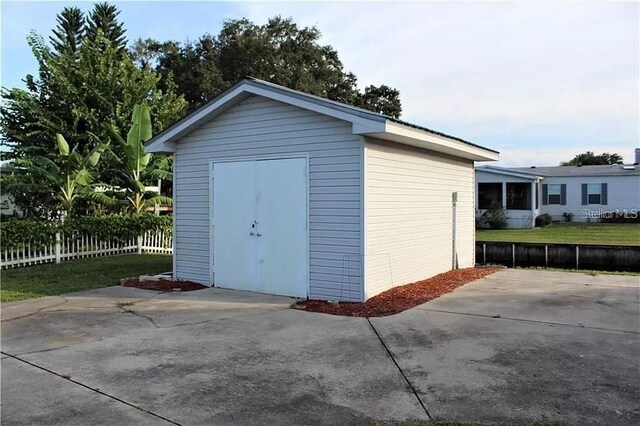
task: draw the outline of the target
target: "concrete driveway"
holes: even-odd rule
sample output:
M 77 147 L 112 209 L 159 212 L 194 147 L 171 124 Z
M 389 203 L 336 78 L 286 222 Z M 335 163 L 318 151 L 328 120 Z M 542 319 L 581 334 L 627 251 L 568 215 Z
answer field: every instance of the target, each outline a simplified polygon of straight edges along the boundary
M 637 277 L 515 270 L 506 270 L 462 287 L 450 294 L 400 314 L 380 319 L 346 318 L 290 310 L 290 299 L 217 289 L 167 294 L 117 287 L 2 305 L 2 424 L 302 424 L 368 424 L 374 419 L 391 420 L 436 418 L 461 420 L 526 422 L 540 419 L 563 420 L 577 424 L 640 424 L 640 287 Z

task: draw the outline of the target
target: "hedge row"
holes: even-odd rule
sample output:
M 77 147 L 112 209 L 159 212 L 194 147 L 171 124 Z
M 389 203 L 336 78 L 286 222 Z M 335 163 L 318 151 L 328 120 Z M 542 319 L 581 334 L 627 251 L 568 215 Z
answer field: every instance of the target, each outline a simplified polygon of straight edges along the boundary
M 172 216 L 159 216 L 146 213 L 142 214 L 117 214 L 95 217 L 87 216 L 67 218 L 64 222 L 56 222 L 15 218 L 4 220 L 0 223 L 0 249 L 10 249 L 29 240 L 33 246 L 46 245 L 54 242 L 56 233 L 61 232 L 67 235 L 90 235 L 95 236 L 99 239 L 120 242 L 128 241 L 148 231 L 161 231 L 171 234 L 172 230 Z

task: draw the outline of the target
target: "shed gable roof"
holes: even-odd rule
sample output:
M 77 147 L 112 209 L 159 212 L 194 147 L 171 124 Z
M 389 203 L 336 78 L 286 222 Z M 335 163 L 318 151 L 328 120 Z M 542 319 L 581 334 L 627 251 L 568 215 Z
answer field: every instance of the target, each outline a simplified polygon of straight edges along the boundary
M 204 123 L 209 121 L 250 96 L 261 96 L 346 121 L 352 124 L 354 134 L 369 136 L 444 153 L 455 156 L 480 161 L 492 161 L 498 159 L 498 152 L 472 143 L 465 140 L 377 113 L 295 90 L 264 81 L 251 78 L 246 78 L 151 139 L 146 146 L 148 152 L 173 152 L 177 141 Z

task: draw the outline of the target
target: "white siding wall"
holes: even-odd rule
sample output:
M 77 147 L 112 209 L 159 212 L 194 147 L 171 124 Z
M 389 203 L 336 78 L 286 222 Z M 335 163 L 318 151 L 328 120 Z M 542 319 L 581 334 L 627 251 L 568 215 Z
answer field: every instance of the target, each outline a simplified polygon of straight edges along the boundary
M 475 231 L 474 208 L 474 170 L 472 161 L 454 158 L 422 150 L 390 144 L 368 138 L 365 150 L 365 284 L 366 299 L 394 286 L 415 282 L 452 269 L 452 192 L 458 191 L 457 247 L 459 266 L 463 268 L 474 266 L 474 243 Z
M 574 214 L 573 221 L 586 221 L 587 219 L 583 213 L 583 209 L 613 211 L 617 209 L 640 209 L 640 176 L 603 176 L 599 177 L 547 177 L 543 179 L 542 184 L 567 184 L 567 205 L 541 205 L 541 212 L 550 214 L 554 220 L 563 220 L 562 214 L 565 212 L 570 212 Z M 607 183 L 608 199 L 607 205 L 582 205 L 582 183 Z
M 309 154 L 310 297 L 323 299 L 362 300 L 361 257 L 361 189 L 362 137 L 352 134 L 352 124 L 261 97 L 252 96 L 196 130 L 177 143 L 175 160 L 176 182 L 175 207 L 175 271 L 177 278 L 210 284 L 210 192 L 209 169 L 211 160 L 238 157 L 301 154 Z

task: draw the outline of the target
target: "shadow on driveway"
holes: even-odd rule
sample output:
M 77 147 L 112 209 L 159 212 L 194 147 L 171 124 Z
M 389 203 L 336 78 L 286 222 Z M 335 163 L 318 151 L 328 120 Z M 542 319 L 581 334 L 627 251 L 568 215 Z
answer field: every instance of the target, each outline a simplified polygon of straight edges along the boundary
M 433 417 L 453 420 L 526 422 L 545 419 L 568 421 L 577 424 L 640 424 L 640 361 L 639 287 L 637 277 L 591 276 L 581 274 L 518 270 L 505 270 L 460 288 L 450 294 L 400 314 L 382 318 L 368 320 L 307 313 L 288 308 L 292 299 L 219 289 L 165 294 L 130 288 L 114 287 L 2 305 L 2 352 L 2 383 L 2 424 L 171 424 L 300 424 L 369 424 L 374 419 L 428 419 L 421 402 Z

